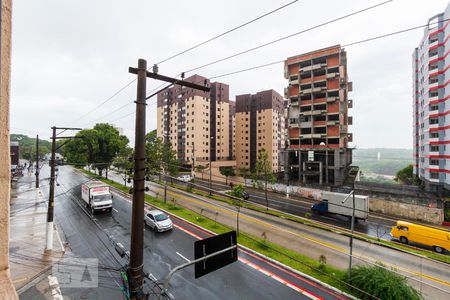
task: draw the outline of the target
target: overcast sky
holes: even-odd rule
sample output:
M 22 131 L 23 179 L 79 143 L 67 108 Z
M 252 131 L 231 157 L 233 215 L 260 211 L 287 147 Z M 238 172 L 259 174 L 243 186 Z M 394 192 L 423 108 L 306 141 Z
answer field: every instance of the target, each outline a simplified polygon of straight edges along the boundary
M 134 115 L 119 119 L 136 108 L 131 104 L 114 113 L 109 113 L 135 99 L 136 83 L 132 84 L 97 110 L 76 122 L 72 122 L 104 101 L 136 77 L 128 72 L 128 66 L 137 66 L 138 57 L 146 59 L 149 66 L 198 43 L 281 6 L 291 1 L 250 0 L 204 1 L 171 0 L 159 1 L 88 1 L 50 0 L 44 1 L 23 0 L 14 2 L 13 17 L 12 73 L 11 92 L 11 132 L 47 138 L 51 135 L 50 126 L 92 127 L 97 122 L 111 122 L 122 129 L 134 145 Z M 423 29 L 415 31 L 367 43 L 346 47 L 349 79 L 353 82 L 353 92 L 349 94 L 355 108 L 350 110 L 353 120 L 354 147 L 363 148 L 383 147 L 396 148 L 412 148 L 412 52 L 422 39 Z M 337 44 L 343 45 L 367 38 L 427 23 L 428 19 L 445 10 L 448 0 L 394 0 L 388 4 L 215 65 L 194 72 L 207 78 L 283 59 L 291 56 Z M 292 5 L 190 52 L 161 64 L 158 69 L 161 74 L 172 76 L 209 62 L 307 28 L 383 1 L 331 0 L 300 0 Z M 233 101 L 236 95 L 272 89 L 283 95 L 283 90 L 287 83 L 283 76 L 283 63 L 272 66 L 216 79 L 230 85 L 230 96 Z M 147 112 L 147 131 L 156 128 L 156 99 L 150 99 Z M 148 79 L 147 88 L 148 94 L 162 83 Z

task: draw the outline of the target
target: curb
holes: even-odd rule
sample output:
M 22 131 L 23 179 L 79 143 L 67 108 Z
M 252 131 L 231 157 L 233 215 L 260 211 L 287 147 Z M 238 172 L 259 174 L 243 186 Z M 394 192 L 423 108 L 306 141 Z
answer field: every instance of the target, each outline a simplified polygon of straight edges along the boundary
M 354 296 L 344 292 L 307 274 L 303 273 L 267 256 L 245 246 L 238 243 L 239 247 L 257 256 L 261 257 L 270 262 L 276 265 L 286 269 L 298 275 L 314 282 L 326 288 L 344 296 L 354 300 L 359 299 Z M 156 207 L 160 210 L 173 217 L 181 220 L 195 227 L 212 235 L 217 235 L 217 233 L 203 227 L 183 218 L 165 210 L 159 207 Z M 111 187 L 116 193 L 130 199 L 130 195 L 121 191 L 114 187 Z M 145 202 L 145 206 L 155 207 L 151 204 Z

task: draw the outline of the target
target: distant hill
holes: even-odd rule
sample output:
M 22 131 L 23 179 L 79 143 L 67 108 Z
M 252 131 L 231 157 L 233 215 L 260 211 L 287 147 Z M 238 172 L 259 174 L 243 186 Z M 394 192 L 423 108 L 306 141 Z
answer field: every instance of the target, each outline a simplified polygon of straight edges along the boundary
M 363 173 L 372 174 L 390 175 L 393 176 L 401 169 L 408 165 L 413 163 L 413 153 L 412 149 L 404 149 L 382 148 L 371 148 L 367 149 L 357 149 L 353 150 L 353 165 L 359 166 Z M 378 161 L 378 152 L 380 154 L 380 158 Z

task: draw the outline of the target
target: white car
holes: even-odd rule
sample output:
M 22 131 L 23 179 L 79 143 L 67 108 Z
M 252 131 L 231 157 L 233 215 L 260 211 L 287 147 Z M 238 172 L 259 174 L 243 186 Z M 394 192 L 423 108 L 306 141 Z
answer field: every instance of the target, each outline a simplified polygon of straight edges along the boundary
M 177 178 L 177 179 L 184 182 L 188 182 L 192 181 L 193 177 L 190 175 L 183 175 Z
M 146 212 L 144 219 L 145 224 L 150 227 L 154 230 L 158 232 L 168 231 L 169 230 L 173 229 L 173 224 L 169 216 L 163 212 L 158 210 L 153 210 Z

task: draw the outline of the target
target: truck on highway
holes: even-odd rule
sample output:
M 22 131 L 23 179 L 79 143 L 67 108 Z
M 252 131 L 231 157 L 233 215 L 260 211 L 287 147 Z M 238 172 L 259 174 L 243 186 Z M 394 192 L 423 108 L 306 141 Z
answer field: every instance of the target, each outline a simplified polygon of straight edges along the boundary
M 324 214 L 328 213 L 332 214 L 345 216 L 351 219 L 352 215 L 353 207 L 353 200 L 351 195 L 343 204 L 342 202 L 349 194 L 338 193 L 323 191 L 322 194 L 322 201 L 311 206 L 312 211 L 317 214 Z M 368 218 L 369 204 L 369 196 L 355 195 L 355 223 L 358 220 L 365 220 Z
M 112 208 L 112 196 L 109 185 L 106 184 L 100 181 L 91 181 L 86 183 L 82 184 L 81 190 L 82 198 L 86 205 L 90 210 L 92 214 L 102 211 L 106 211 L 111 212 Z

